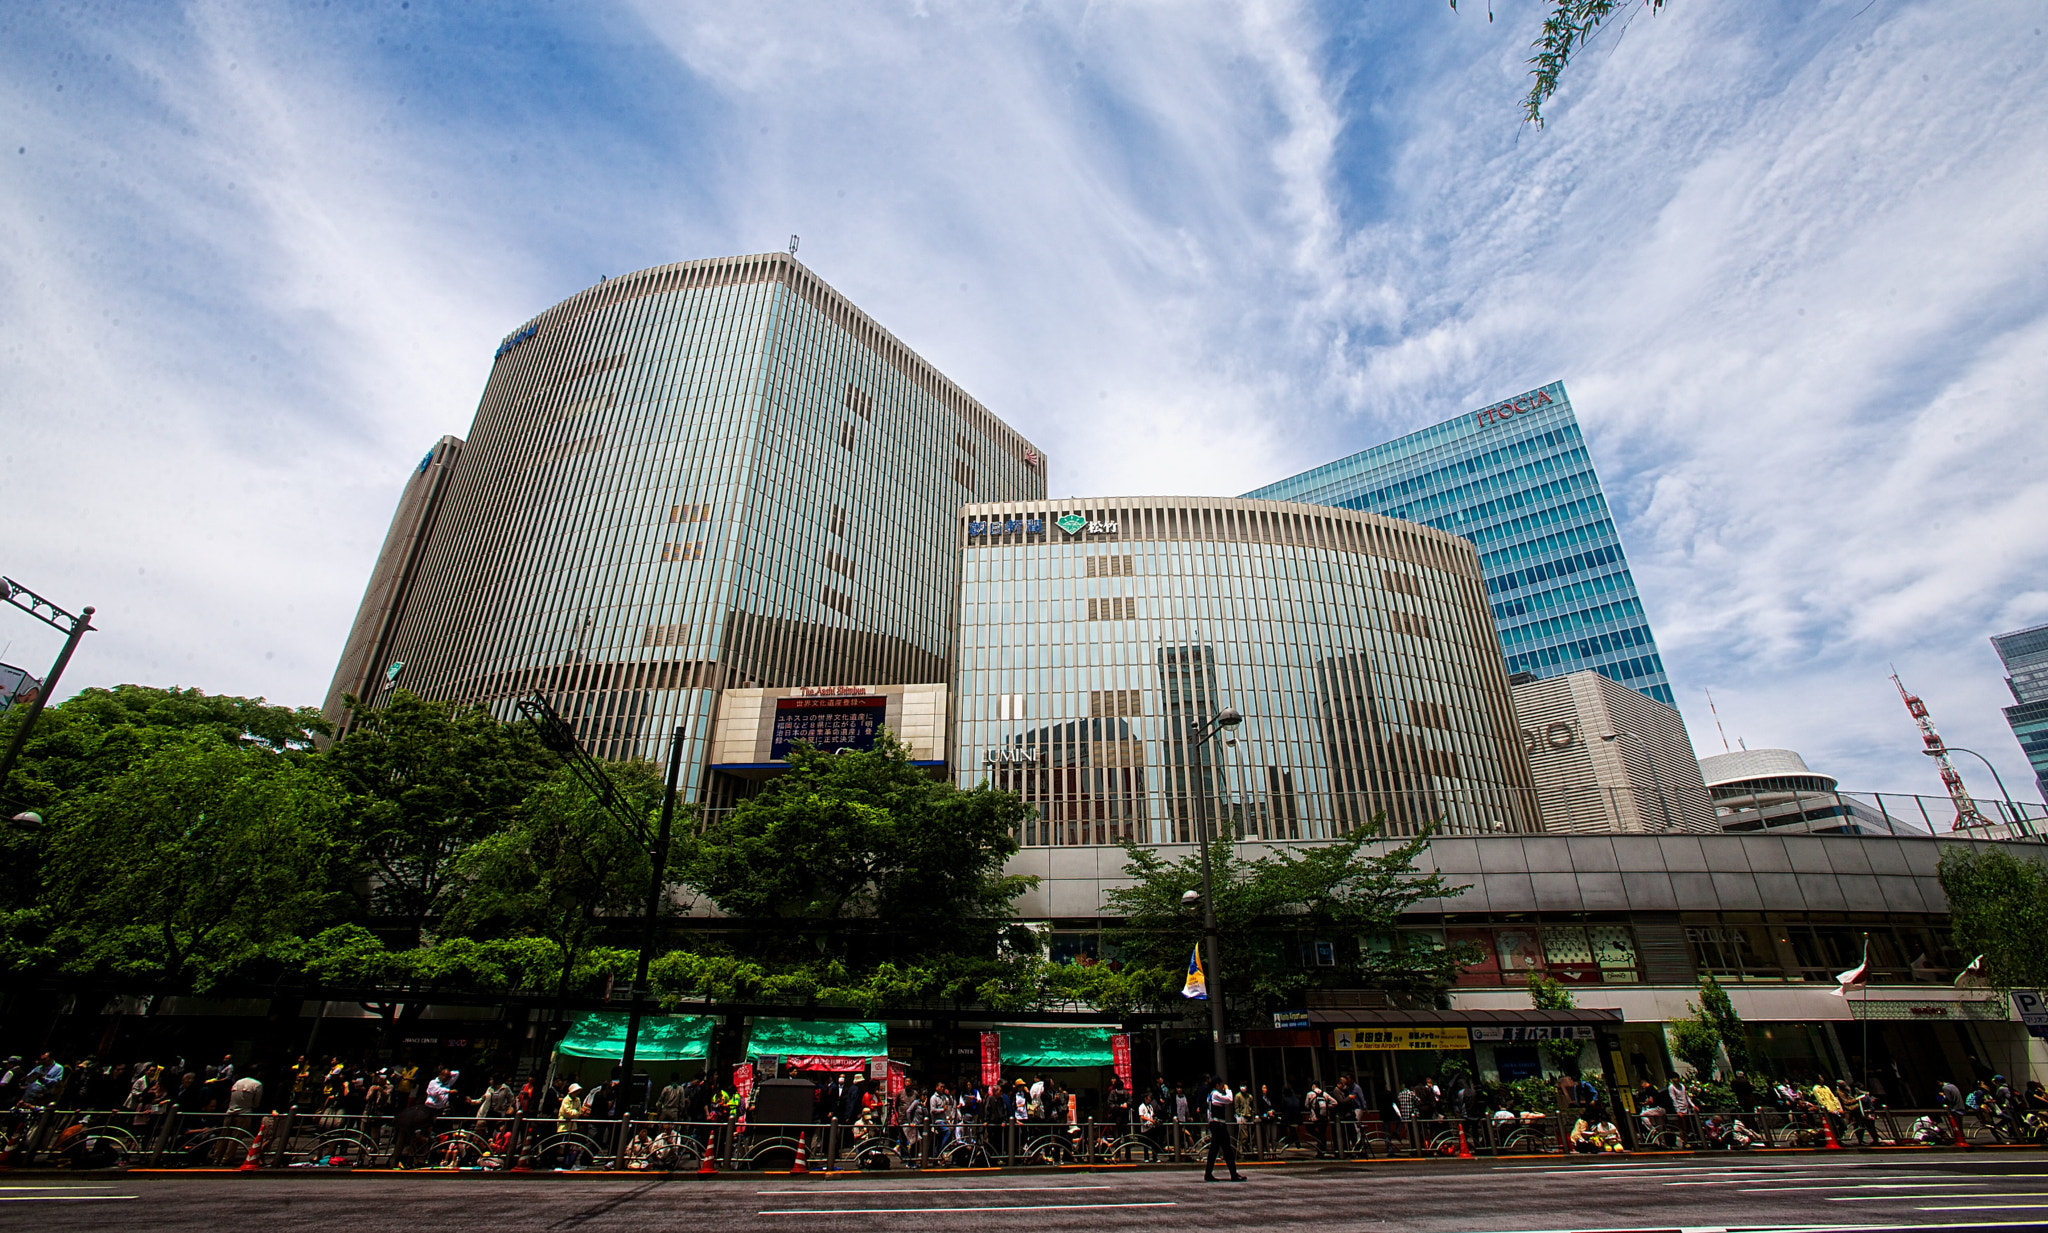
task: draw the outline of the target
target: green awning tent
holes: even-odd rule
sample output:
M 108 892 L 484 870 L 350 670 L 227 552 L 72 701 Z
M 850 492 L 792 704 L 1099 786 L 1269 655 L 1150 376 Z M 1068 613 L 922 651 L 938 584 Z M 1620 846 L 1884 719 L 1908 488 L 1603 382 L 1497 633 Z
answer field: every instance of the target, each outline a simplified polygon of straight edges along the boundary
M 749 1057 L 818 1058 L 866 1058 L 887 1055 L 887 1031 L 884 1023 L 860 1021 L 813 1021 L 757 1017 L 752 1023 L 748 1052 Z
M 714 1020 L 708 1016 L 646 1016 L 642 1019 L 635 1052 L 636 1062 L 702 1061 L 709 1057 Z M 622 1012 L 592 1012 L 579 1017 L 557 1048 L 561 1054 L 576 1057 L 622 1059 L 629 1015 Z
M 1002 1064 L 1006 1067 L 1029 1068 L 1075 1068 L 1107 1066 L 1112 1064 L 1111 1029 L 1107 1027 L 1010 1026 L 998 1028 Z

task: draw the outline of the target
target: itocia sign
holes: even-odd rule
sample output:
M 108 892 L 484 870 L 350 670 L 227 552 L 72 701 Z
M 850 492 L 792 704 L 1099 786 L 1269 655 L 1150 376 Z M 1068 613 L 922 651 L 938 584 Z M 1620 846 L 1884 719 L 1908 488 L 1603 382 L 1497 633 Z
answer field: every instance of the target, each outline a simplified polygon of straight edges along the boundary
M 1476 421 L 1482 427 L 1498 420 L 1504 420 L 1554 402 L 1545 391 L 1539 390 L 1532 393 L 1488 407 L 1474 413 Z

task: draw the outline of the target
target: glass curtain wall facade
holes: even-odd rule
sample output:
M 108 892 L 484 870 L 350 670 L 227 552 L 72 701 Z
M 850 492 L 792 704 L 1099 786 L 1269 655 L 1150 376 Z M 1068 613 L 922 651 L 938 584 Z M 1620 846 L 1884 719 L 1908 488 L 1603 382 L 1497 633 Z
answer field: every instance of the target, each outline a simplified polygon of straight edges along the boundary
M 1589 668 L 1673 707 L 1675 699 L 1570 401 L 1560 381 L 1252 491 L 1247 497 L 1324 504 L 1413 521 L 1468 538 L 1478 549 L 1501 648 L 1510 671 L 1547 677 Z
M 2035 772 L 2042 800 L 2048 804 L 2048 625 L 2041 625 L 1992 637 L 1992 642 L 2008 674 L 2007 682 L 2016 704 L 2004 709 L 2004 716 Z
M 1019 838 L 1026 846 L 1191 843 L 1202 815 L 1242 840 L 1319 840 L 1342 834 L 1383 812 L 1397 834 L 1433 823 L 1454 834 L 1513 833 L 1540 829 L 1526 755 L 1518 739 L 1505 672 L 1495 647 L 1475 550 L 1464 540 L 1409 523 L 1322 507 L 1263 501 L 1158 497 L 971 504 L 960 515 L 961 580 L 954 744 L 959 784 L 989 783 L 1022 793 L 1038 810 Z M 1191 726 L 1227 706 L 1246 716 L 1236 731 L 1199 745 L 1189 741 Z
M 364 607 L 371 651 L 353 656 L 336 688 L 374 702 L 395 685 L 432 698 L 485 702 L 503 716 L 529 691 L 546 691 L 598 757 L 663 756 L 671 728 L 684 725 L 691 765 L 703 766 L 716 692 L 723 688 L 945 682 L 951 673 L 953 605 L 960 559 L 951 527 L 962 502 L 1043 496 L 1043 455 L 787 254 L 774 254 L 682 263 L 609 280 L 543 312 L 501 343 L 475 419 L 414 558 L 378 569 L 401 603 Z

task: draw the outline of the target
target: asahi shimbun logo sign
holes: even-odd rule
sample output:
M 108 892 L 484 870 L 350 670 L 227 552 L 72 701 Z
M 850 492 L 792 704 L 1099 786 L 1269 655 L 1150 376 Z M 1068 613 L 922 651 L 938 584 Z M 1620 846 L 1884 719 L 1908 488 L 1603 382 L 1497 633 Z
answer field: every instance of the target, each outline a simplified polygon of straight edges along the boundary
M 1485 408 L 1474 413 L 1477 423 L 1482 427 L 1495 422 L 1505 420 L 1541 407 L 1552 405 L 1555 401 L 1543 389 Z

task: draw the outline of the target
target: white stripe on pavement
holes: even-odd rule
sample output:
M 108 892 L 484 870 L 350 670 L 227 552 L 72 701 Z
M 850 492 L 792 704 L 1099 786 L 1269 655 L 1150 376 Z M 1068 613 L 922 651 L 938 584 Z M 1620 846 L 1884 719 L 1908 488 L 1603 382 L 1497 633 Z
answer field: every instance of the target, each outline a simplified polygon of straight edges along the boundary
M 1104 1190 L 1111 1189 L 1109 1185 L 1079 1185 L 992 1187 L 910 1187 L 872 1188 L 864 1185 L 857 1188 L 849 1188 L 832 1197 L 895 1193 L 992 1193 L 1015 1192 L 1054 1192 Z M 756 1195 L 781 1195 L 800 1194 L 825 1195 L 833 1193 L 813 1186 L 782 1189 L 757 1190 Z
M 1824 1201 L 1837 1202 L 1888 1201 L 1895 1202 L 1912 1201 L 1923 1199 L 1953 1199 L 1966 1197 L 1971 1199 L 2048 1197 L 2048 1192 L 2035 1191 L 2031 1192 L 2007 1192 L 1981 1193 L 1968 1196 L 1944 1195 L 1925 1195 L 1907 1194 L 1864 1196 L 1830 1196 Z
M 2048 1210 L 2048 1203 L 2032 1203 L 2028 1204 L 1991 1204 L 1938 1206 L 1922 1207 L 1917 1210 L 1930 1211 L 1969 1211 L 1992 1210 Z
M 1169 1201 L 1050 1205 L 1007 1205 L 928 1207 L 759 1210 L 758 1216 L 822 1216 L 921 1213 L 1010 1212 L 1123 1208 L 1148 1208 L 1178 1205 Z
M 1817 1191 L 1847 1189 L 1924 1189 L 1980 1186 L 1988 1183 L 1981 1181 L 1963 1181 L 1895 1182 L 1848 1182 L 1829 1184 L 1802 1184 L 1743 1188 L 1737 1193 L 1788 1193 L 1802 1191 Z
M 1820 1175 L 1804 1176 L 1781 1175 L 1777 1176 L 1732 1176 L 1720 1180 L 1686 1181 L 1666 1181 L 1661 1184 L 1668 1186 L 1740 1185 L 1744 1183 L 1767 1182 L 1773 1185 L 1817 1185 L 1823 1183 L 1840 1186 L 1856 1185 L 1867 1182 L 1890 1181 L 1923 1177 L 1924 1173 L 1875 1175 L 1837 1182 L 1832 1178 Z
M 115 1201 L 137 1199 L 139 1195 L 69 1194 L 9 1194 L 0 1196 L 0 1202 L 55 1202 L 78 1201 Z

